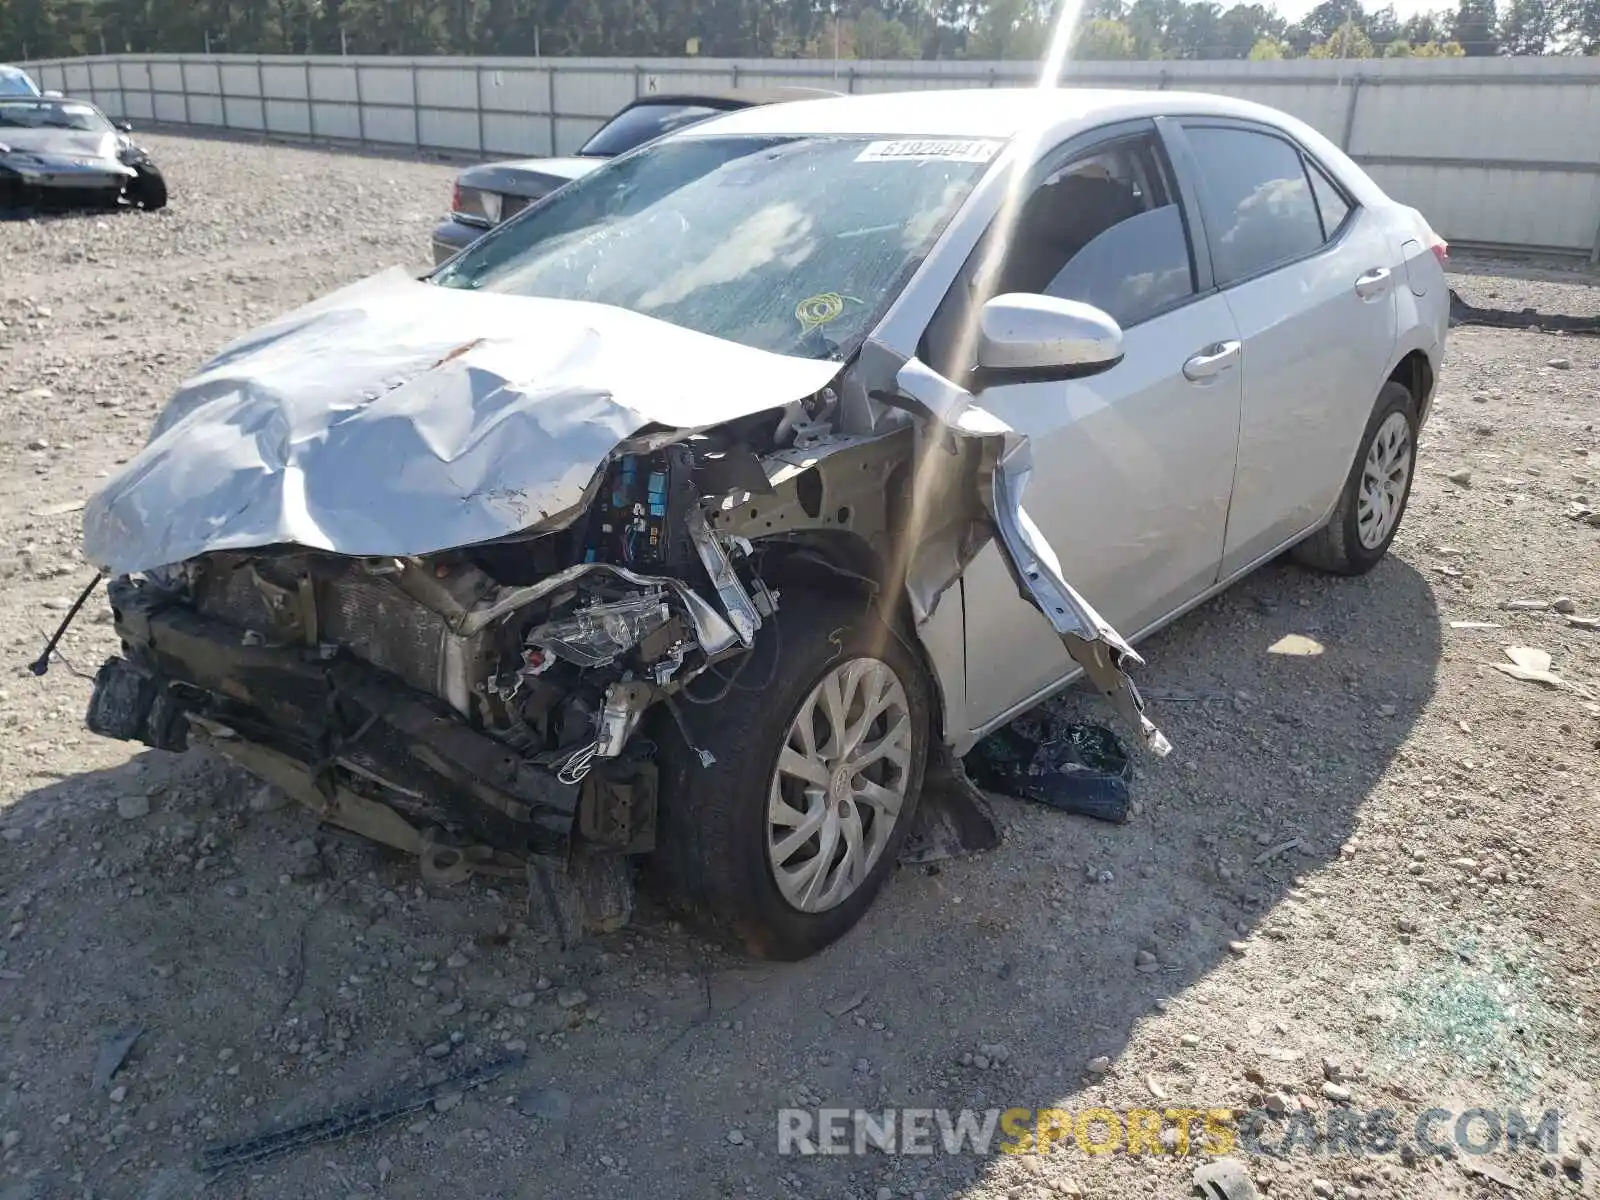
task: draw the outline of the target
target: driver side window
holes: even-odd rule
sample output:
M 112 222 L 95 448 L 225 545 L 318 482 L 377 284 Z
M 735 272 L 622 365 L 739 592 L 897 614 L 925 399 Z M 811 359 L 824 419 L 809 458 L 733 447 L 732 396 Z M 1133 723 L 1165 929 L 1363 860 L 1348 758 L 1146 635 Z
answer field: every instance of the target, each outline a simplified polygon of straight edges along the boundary
M 955 379 L 966 365 L 950 361 L 965 341 L 961 331 L 986 299 L 1014 292 L 1049 295 L 1095 305 L 1129 328 L 1195 295 L 1195 274 L 1187 230 L 1166 158 L 1153 131 L 1103 144 L 1049 171 L 1009 213 L 1008 229 L 1000 230 L 1003 213 L 929 327 L 926 348 L 944 373 Z

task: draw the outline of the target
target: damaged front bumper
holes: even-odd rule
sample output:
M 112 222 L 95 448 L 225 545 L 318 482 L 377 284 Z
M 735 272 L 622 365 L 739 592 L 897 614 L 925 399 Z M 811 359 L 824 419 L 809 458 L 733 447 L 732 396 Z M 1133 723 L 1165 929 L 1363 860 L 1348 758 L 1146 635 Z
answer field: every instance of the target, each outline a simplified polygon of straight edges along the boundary
M 623 846 L 650 833 L 654 773 L 630 776 L 628 764 L 619 764 L 614 777 L 646 802 L 620 826 L 604 819 L 605 791 L 600 774 L 587 789 L 507 754 L 505 745 L 474 730 L 446 704 L 349 655 L 302 647 L 264 645 L 248 632 L 198 613 L 146 581 L 120 579 L 108 589 L 125 655 L 108 660 L 97 674 L 86 723 L 97 734 L 179 752 L 195 741 L 210 744 L 291 791 L 301 790 L 283 768 L 292 764 L 326 800 L 326 818 L 350 826 L 352 811 L 365 807 L 349 797 L 375 792 L 413 831 L 376 838 L 405 850 L 420 850 L 420 828 L 431 825 L 468 831 L 476 839 L 533 853 L 562 854 L 581 805 L 588 799 L 587 827 L 614 829 Z M 378 823 L 368 818 L 360 831 L 372 835 Z
M 296 796 L 328 820 L 412 853 L 441 842 L 531 857 L 568 858 L 577 844 L 598 852 L 636 855 L 654 848 L 657 776 L 652 743 L 638 734 L 646 714 L 716 663 L 749 650 L 778 599 L 754 573 L 743 538 L 713 534 L 685 486 L 686 450 L 619 459 L 593 512 L 565 534 L 413 559 L 360 559 L 295 548 L 202 555 L 175 568 L 116 578 L 107 589 L 123 653 L 101 667 L 87 717 L 93 732 L 173 751 L 204 742 Z M 602 559 L 619 536 L 628 539 L 625 567 Z M 633 500 L 640 490 L 659 499 L 659 513 Z M 699 577 L 714 602 L 684 582 Z

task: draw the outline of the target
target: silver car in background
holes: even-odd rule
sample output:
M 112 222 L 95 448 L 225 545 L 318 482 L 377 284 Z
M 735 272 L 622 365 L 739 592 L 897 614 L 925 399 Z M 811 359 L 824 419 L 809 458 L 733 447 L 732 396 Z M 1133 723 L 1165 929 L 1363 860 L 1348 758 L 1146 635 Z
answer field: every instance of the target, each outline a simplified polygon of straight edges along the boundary
M 707 927 L 759 956 L 793 960 L 820 950 L 861 919 L 927 807 L 977 740 L 1084 674 L 1151 754 L 1169 750 L 1131 679 L 1135 642 L 1284 551 L 1326 572 L 1362 574 L 1381 562 L 1403 516 L 1448 330 L 1443 241 L 1329 141 L 1282 112 L 1217 96 L 1071 89 L 858 96 L 748 109 L 699 123 L 602 166 L 505 223 L 422 281 L 395 270 L 333 294 L 240 339 L 177 392 L 150 441 L 85 508 L 85 557 L 107 572 L 123 653 L 102 666 L 88 718 L 96 732 L 174 749 L 202 741 L 288 788 L 323 818 L 424 856 L 448 842 L 453 866 L 508 856 L 548 887 L 636 858 Z
M 151 210 L 164 208 L 168 200 L 166 180 L 147 151 L 131 138 L 131 124 L 113 121 L 91 102 L 46 96 L 0 97 L 0 211 L 55 210 L 127 206 Z
M 838 94 L 809 87 L 774 88 L 647 94 L 617 112 L 581 146 L 575 155 L 491 162 L 466 169 L 455 179 L 451 214 L 432 231 L 432 250 L 435 263 L 439 265 L 505 220 L 560 187 L 596 169 L 610 159 L 660 137 L 724 113 L 760 105 L 826 97 Z

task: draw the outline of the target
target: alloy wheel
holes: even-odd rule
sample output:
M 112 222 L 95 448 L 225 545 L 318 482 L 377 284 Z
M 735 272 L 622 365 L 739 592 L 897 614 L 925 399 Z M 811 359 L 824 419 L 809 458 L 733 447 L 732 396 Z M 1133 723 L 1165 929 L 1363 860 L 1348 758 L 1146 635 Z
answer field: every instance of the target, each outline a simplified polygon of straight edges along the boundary
M 858 890 L 879 860 L 894 831 L 907 798 L 913 750 L 913 728 L 905 686 L 887 662 L 861 656 L 831 667 L 802 702 L 784 737 L 769 790 L 767 842 L 769 868 L 784 900 L 798 910 L 814 914 L 835 907 Z
M 1357 532 L 1362 545 L 1369 550 L 1378 549 L 1389 536 L 1397 523 L 1405 500 L 1413 462 L 1413 450 L 1410 424 L 1405 413 L 1397 411 L 1390 413 L 1380 426 L 1371 443 L 1362 470 L 1357 499 Z

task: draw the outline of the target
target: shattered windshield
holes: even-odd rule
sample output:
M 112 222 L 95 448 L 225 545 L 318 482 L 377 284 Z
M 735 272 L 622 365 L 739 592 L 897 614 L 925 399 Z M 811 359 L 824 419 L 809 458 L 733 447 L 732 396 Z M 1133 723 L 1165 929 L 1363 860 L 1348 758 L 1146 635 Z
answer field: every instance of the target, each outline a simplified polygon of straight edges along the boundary
M 948 222 L 1000 148 L 999 141 L 803 136 L 689 137 L 664 140 L 609 164 L 496 229 L 432 277 L 441 286 L 605 303 L 758 349 L 805 357 L 837 357 L 853 349 Z

